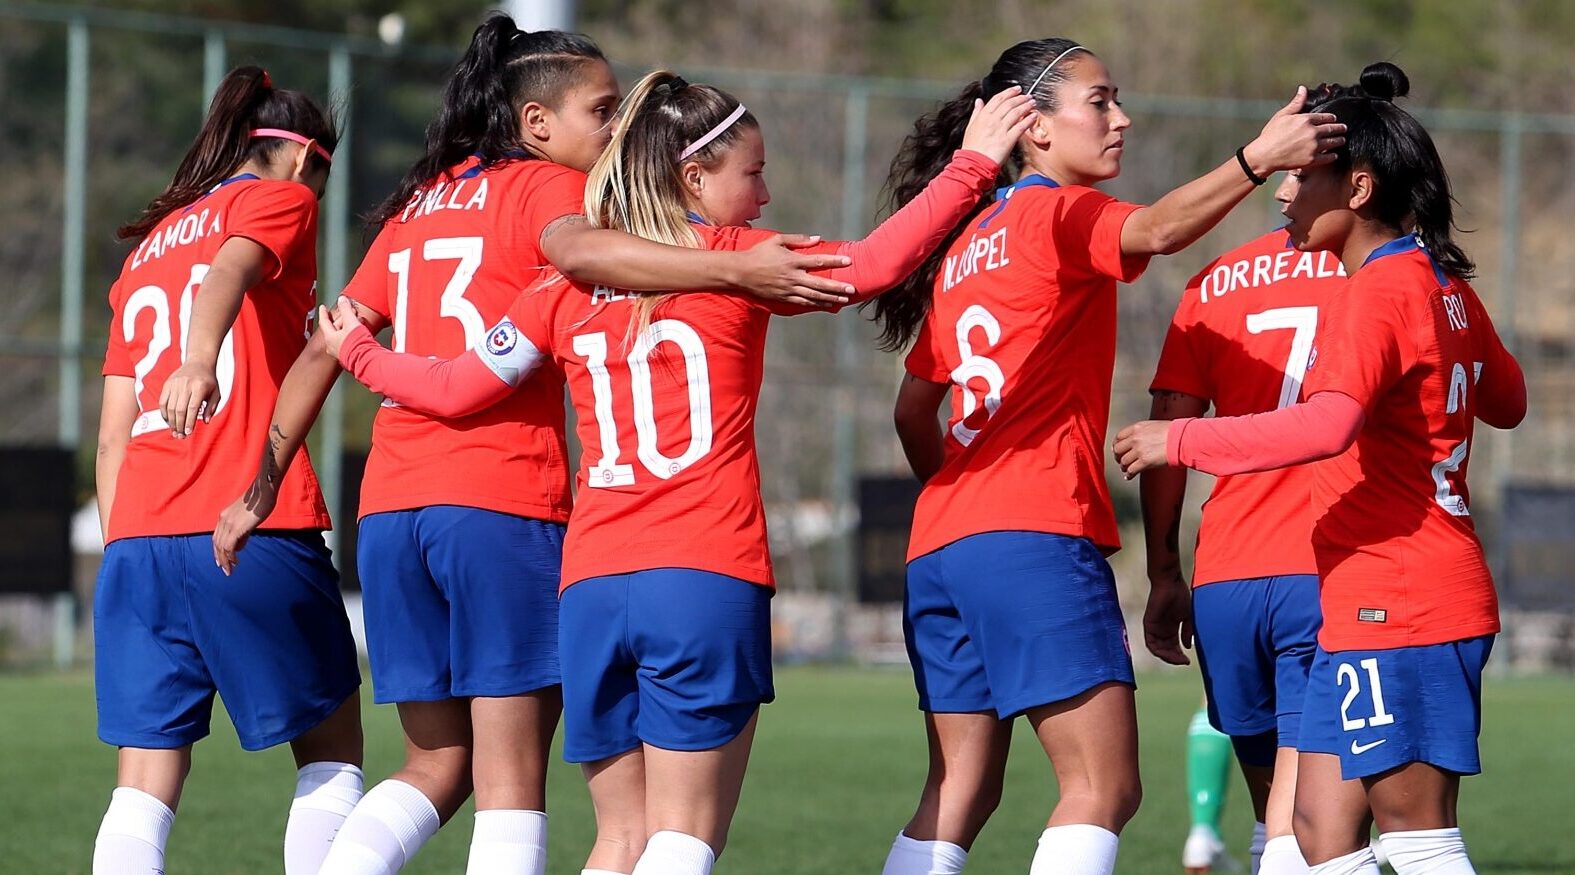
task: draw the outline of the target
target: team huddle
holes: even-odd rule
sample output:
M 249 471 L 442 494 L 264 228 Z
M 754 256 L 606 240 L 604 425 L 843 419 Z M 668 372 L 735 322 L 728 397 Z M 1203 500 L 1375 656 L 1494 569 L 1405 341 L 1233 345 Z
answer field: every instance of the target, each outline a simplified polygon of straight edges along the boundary
M 290 743 L 299 771 L 283 842 L 285 875 L 393 875 L 474 795 L 470 875 L 541 875 L 547 864 L 546 769 L 560 719 L 566 760 L 581 764 L 597 822 L 581 875 L 708 874 L 727 843 L 762 705 L 773 700 L 769 602 L 774 589 L 754 432 L 770 320 L 860 305 L 872 312 L 888 350 L 908 350 L 893 420 L 921 490 L 909 543 L 904 632 L 930 749 L 930 774 L 887 856 L 883 875 L 957 874 L 1000 799 L 1013 720 L 1026 716 L 1055 771 L 1061 794 L 1026 864 L 1030 874 L 1111 875 L 1121 832 L 1140 804 L 1134 672 L 1108 558 L 1121 544 L 1104 470 L 1107 451 L 1141 485 L 1151 585 L 1145 644 L 1170 663 L 1197 644 L 1213 725 L 1231 737 L 1254 797 L 1253 872 L 1376 875 L 1372 825 L 1399 875 L 1472 873 L 1454 810 L 1461 776 L 1477 773 L 1481 673 L 1499 626 L 1494 588 L 1471 522 L 1466 476 L 1475 420 L 1510 429 L 1525 415 L 1526 383 L 1470 285 L 1473 263 L 1453 241 L 1449 182 L 1426 130 L 1394 103 L 1410 86 L 1393 64 L 1372 64 L 1356 85 L 1303 89 L 1231 158 L 1147 206 L 1118 201 L 1093 186 L 1118 175 L 1129 121 L 1098 55 L 1064 38 L 1023 41 L 916 126 L 891 164 L 894 213 L 863 240 L 836 242 L 751 228 L 769 198 L 763 121 L 727 92 L 659 70 L 622 93 L 600 49 L 575 33 L 524 32 L 500 14 L 483 22 L 449 80 L 421 157 L 368 219 L 376 238 L 333 307 L 315 306 L 317 212 L 339 135 L 320 105 L 249 66 L 228 74 L 172 183 L 120 235 L 137 244 L 115 284 L 96 470 L 106 549 L 94 604 L 100 739 L 119 748 L 118 781 L 95 843 L 94 875 L 160 874 L 174 810 L 218 693 L 248 750 Z M 303 442 L 341 370 L 381 396 L 361 495 L 357 557 L 375 702 L 396 703 L 407 748 L 402 769 L 364 791 L 356 649 L 322 533 L 331 523 Z M 1117 286 L 1194 242 L 1278 171 L 1287 225 L 1219 258 L 1183 292 L 1152 385 L 1154 415 L 1106 440 L 1116 347 Z M 1177 546 L 1186 467 L 1220 475 L 1203 517 L 1190 584 Z M 579 460 L 567 449 L 565 391 L 577 414 Z

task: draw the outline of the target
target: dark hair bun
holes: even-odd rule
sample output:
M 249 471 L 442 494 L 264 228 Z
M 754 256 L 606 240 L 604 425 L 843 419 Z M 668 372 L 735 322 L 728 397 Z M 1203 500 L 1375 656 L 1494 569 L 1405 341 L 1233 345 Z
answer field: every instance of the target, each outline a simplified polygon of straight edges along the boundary
M 1385 61 L 1381 61 L 1368 65 L 1362 72 L 1360 78 L 1360 86 L 1370 97 L 1391 102 L 1396 98 L 1407 96 L 1409 89 L 1409 80 L 1405 73 L 1396 65 Z

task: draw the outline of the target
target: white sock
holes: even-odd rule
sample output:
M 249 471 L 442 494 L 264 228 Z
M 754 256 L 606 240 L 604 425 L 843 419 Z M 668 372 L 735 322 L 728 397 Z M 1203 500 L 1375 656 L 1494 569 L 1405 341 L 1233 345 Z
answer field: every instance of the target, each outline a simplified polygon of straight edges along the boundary
M 439 816 L 431 802 L 414 786 L 391 779 L 383 781 L 367 792 L 343 824 L 319 871 L 320 875 L 392 875 L 400 870 L 439 829 Z
M 547 815 L 541 811 L 497 809 L 476 811 L 466 875 L 544 875 L 547 860 Z
M 620 873 L 612 870 L 596 869 L 582 869 L 580 875 L 627 875 L 627 873 Z
M 968 854 L 962 847 L 949 842 L 916 840 L 900 832 L 893 844 L 882 871 L 882 875 L 959 875 L 963 870 Z
M 1266 830 L 1266 824 L 1262 822 L 1256 822 L 1254 826 L 1251 841 L 1249 846 L 1250 868 L 1250 875 L 1260 875 L 1261 860 L 1264 854 L 1267 839 Z
M 116 787 L 105 813 L 95 842 L 92 873 L 96 875 L 164 875 L 164 851 L 175 813 L 160 800 L 152 795 L 131 787 Z
M 1310 869 L 1302 855 L 1294 835 L 1286 835 L 1269 839 L 1263 848 L 1260 875 L 1308 875 Z
M 1381 833 L 1379 839 L 1388 854 L 1390 864 L 1399 875 L 1476 875 L 1468 856 L 1459 828 L 1438 829 Z
M 648 840 L 646 846 L 635 867 L 633 875 L 709 875 L 715 860 L 715 854 L 709 845 L 697 838 L 677 831 L 663 830 L 655 833 Z
M 1382 875 L 1370 848 L 1365 847 L 1355 852 L 1309 867 L 1309 875 Z
M 1047 828 L 1042 832 L 1028 875 L 1113 875 L 1119 840 L 1116 834 L 1098 826 L 1087 824 L 1073 824 Z
M 313 762 L 300 768 L 284 836 L 284 875 L 317 875 L 339 829 L 363 796 L 363 774 L 359 768 L 350 764 L 334 762 Z

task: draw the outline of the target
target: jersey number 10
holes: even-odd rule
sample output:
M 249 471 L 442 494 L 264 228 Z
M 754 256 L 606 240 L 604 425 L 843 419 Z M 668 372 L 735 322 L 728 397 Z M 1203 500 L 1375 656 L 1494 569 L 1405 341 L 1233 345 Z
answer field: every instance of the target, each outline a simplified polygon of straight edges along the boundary
M 656 320 L 640 334 L 626 357 L 637 441 L 637 456 L 648 472 L 661 479 L 670 479 L 708 454 L 714 441 L 708 361 L 702 338 L 689 324 L 675 319 Z M 608 368 L 608 343 L 604 331 L 574 336 L 573 352 L 586 358 L 586 368 L 591 377 L 601 453 L 600 459 L 588 469 L 587 486 L 598 488 L 634 485 L 635 477 L 632 464 L 619 462 L 622 455 L 613 408 L 612 375 Z M 676 457 L 667 456 L 659 449 L 650 356 L 664 341 L 678 347 L 685 365 L 688 409 L 691 439 L 684 451 Z

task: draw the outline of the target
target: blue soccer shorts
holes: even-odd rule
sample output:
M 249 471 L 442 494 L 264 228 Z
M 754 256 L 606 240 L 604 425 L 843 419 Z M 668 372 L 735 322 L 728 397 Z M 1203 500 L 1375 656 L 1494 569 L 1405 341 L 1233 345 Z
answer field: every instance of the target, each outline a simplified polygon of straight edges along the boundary
M 1088 539 L 1045 533 L 1012 531 L 980 534 L 959 540 L 909 562 L 905 598 L 904 632 L 922 710 L 929 712 L 970 712 L 994 710 L 1002 720 L 1042 705 L 1068 700 L 1106 682 L 1135 686 L 1132 663 L 1113 573 L 1099 549 Z
M 233 573 L 226 576 L 215 565 L 210 534 L 125 538 L 108 544 L 100 570 L 94 600 L 95 669 L 100 738 L 109 745 L 169 750 L 191 744 L 208 735 L 214 693 L 221 696 L 244 749 L 257 750 L 293 740 L 332 714 L 360 685 L 359 665 L 335 570 L 320 533 L 259 532 L 251 537 Z
M 358 559 L 375 702 L 384 703 L 518 695 L 561 683 L 558 653 L 558 593 L 565 526 L 483 509 L 454 506 L 435 506 L 369 515 L 360 522 Z
M 760 706 L 773 700 L 770 625 L 770 588 L 735 578 L 691 569 L 665 568 L 587 579 L 567 587 L 561 601 L 560 649 L 563 666 L 564 756 L 570 762 L 595 762 L 640 747 L 642 743 L 666 750 L 690 751 L 711 750 L 732 741 L 744 730 Z
M 1302 725 L 1300 751 L 1338 755 L 1345 780 L 1369 777 L 1409 763 L 1422 762 L 1455 774 L 1470 775 L 1482 771 L 1477 743 L 1481 725 L 1481 678 L 1495 638 L 1491 635 L 1440 644 L 1380 650 L 1358 650 L 1329 653 L 1319 647 L 1312 666 Z
M 1278 746 L 1296 747 L 1307 683 L 1322 620 L 1317 575 L 1291 575 L 1209 583 L 1192 590 L 1197 651 L 1207 694 L 1210 723 L 1232 738 L 1239 759 L 1248 766 L 1273 766 Z

